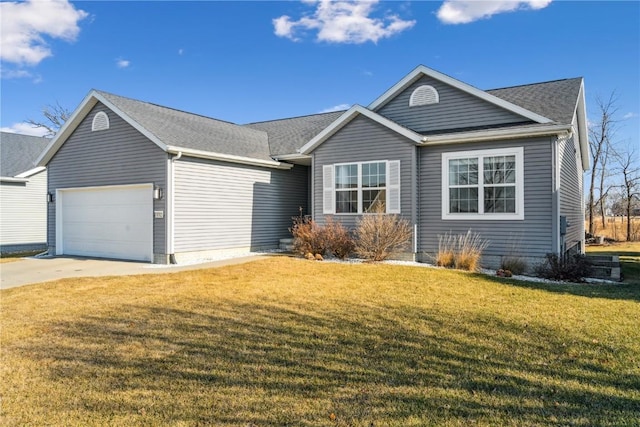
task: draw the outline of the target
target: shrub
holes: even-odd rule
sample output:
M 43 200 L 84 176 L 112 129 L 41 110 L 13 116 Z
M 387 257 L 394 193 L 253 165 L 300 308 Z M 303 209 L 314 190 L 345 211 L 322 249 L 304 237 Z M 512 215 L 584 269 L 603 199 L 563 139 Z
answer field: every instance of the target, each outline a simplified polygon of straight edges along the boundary
M 340 259 L 346 259 L 354 250 L 355 244 L 348 230 L 339 222 L 334 221 L 331 217 L 328 217 L 325 226 L 323 227 L 324 233 L 328 248 L 332 255 Z
M 368 214 L 364 216 L 358 221 L 355 233 L 356 235 L 355 250 L 358 255 L 367 260 L 376 262 L 384 260 L 394 253 L 398 252 L 407 246 L 411 239 L 412 235 L 412 230 L 408 221 L 396 215 L 392 215 L 384 213 L 384 205 L 376 208 L 372 214 Z
M 500 269 L 509 271 L 516 275 L 520 275 L 525 272 L 528 268 L 528 263 L 522 258 L 518 256 L 511 255 L 502 258 L 501 263 Z
M 480 234 L 470 231 L 463 235 L 454 235 L 446 233 L 444 236 L 439 236 L 439 248 L 436 257 L 436 264 L 443 267 L 474 271 L 478 269 L 482 253 L 490 242 L 481 238 Z
M 576 282 L 584 282 L 584 280 L 591 272 L 591 263 L 585 255 L 578 254 L 570 256 L 562 257 L 554 253 L 547 253 L 545 262 L 536 268 L 536 274 L 541 277 L 549 279 Z
M 318 254 L 324 255 L 328 249 L 328 245 L 324 228 L 320 226 L 308 216 L 297 216 L 293 218 L 293 224 L 290 230 L 294 238 L 293 245 L 294 251 L 302 255 L 309 253 L 313 255 Z

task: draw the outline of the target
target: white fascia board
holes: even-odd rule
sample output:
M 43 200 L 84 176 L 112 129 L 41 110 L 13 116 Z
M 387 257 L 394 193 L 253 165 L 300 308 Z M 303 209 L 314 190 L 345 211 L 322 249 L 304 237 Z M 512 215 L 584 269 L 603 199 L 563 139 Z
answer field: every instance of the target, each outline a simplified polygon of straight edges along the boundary
M 283 155 L 273 156 L 277 159 L 286 161 L 291 160 L 307 160 L 311 158 L 311 156 L 310 155 L 300 154 L 285 154 L 287 155 Z
M 47 164 L 67 139 L 79 125 L 91 109 L 97 102 L 96 98 L 94 97 L 95 91 L 92 90 L 83 100 L 70 117 L 63 125 L 52 139 L 45 149 L 38 158 L 35 163 L 38 166 L 46 166 Z
M 420 145 L 423 146 L 447 144 L 473 142 L 531 137 L 563 134 L 571 132 L 573 126 L 569 125 L 554 125 L 548 126 L 533 127 L 521 129 L 503 129 L 476 131 L 442 135 L 428 136 L 423 137 Z
M 45 170 L 46 170 L 46 167 L 40 166 L 37 167 L 29 170 L 15 176 L 17 178 L 27 178 L 32 176 Z
M 91 110 L 98 102 L 101 102 L 107 107 L 165 151 L 167 151 L 166 145 L 160 141 L 157 137 L 147 130 L 95 90 L 91 90 L 72 114 L 36 161 L 36 166 L 46 166 L 51 159 Z
M 356 104 L 344 113 L 330 125 L 312 139 L 298 151 L 302 154 L 308 154 L 356 117 L 362 115 L 382 125 L 411 140 L 418 144 L 422 139 L 421 135 L 402 126 L 366 108 Z
M 256 166 L 287 170 L 293 168 L 292 164 L 278 162 L 251 158 L 247 157 L 231 155 L 179 147 L 171 146 L 167 146 L 167 152 L 174 154 L 182 153 L 185 156 L 235 163 Z
M 574 116 L 577 120 L 578 126 L 578 130 L 579 144 L 583 171 L 587 171 L 590 166 L 590 156 L 588 144 L 588 134 L 587 121 L 586 106 L 584 86 L 584 80 L 582 80 L 576 109 Z
M 24 183 L 29 182 L 29 179 L 27 178 L 7 177 L 1 177 L 0 175 L 0 182 L 20 183 Z
M 383 106 L 400 92 L 424 75 L 431 77 L 442 82 L 472 95 L 524 117 L 539 123 L 551 123 L 551 120 L 538 114 L 476 88 L 470 85 L 424 66 L 420 65 L 382 95 L 371 103 L 368 108 L 375 111 Z
M 168 151 L 167 145 L 162 142 L 158 137 L 149 131 L 112 103 L 99 93 L 94 92 L 94 97 L 118 115 L 129 124 L 137 130 L 154 143 L 165 152 Z

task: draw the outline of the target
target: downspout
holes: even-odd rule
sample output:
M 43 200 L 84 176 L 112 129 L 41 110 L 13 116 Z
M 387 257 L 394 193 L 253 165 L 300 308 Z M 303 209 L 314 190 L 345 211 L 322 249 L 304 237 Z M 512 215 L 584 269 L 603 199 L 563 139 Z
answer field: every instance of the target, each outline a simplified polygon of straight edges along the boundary
M 179 151 L 177 155 L 170 158 L 168 162 L 167 183 L 167 234 L 167 252 L 169 256 L 169 260 L 170 264 L 177 264 L 175 256 L 174 242 L 175 224 L 174 218 L 175 188 L 175 161 L 179 160 L 182 156 L 182 151 Z
M 560 185 L 559 167 L 558 136 L 551 138 L 552 172 L 552 252 L 556 254 L 560 255 L 560 193 L 559 189 Z

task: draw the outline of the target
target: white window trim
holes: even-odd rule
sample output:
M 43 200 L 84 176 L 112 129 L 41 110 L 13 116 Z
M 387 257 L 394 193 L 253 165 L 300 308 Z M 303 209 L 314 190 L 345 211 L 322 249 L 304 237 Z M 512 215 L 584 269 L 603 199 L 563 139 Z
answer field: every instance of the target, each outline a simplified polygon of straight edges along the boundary
M 399 214 L 401 204 L 399 200 L 397 209 L 392 209 L 390 200 L 393 191 L 397 192 L 397 197 L 400 198 L 400 161 L 380 160 L 372 160 L 374 161 L 353 162 L 335 163 L 337 164 L 323 166 L 323 213 L 328 214 L 346 216 L 365 215 L 372 214 L 369 212 L 363 212 L 363 197 L 362 176 L 362 165 L 366 164 L 381 163 L 385 163 L 385 186 L 379 188 L 385 190 L 385 206 L 387 214 Z M 335 168 L 344 165 L 357 165 L 357 188 L 338 190 L 335 181 Z M 357 212 L 352 213 L 348 212 L 340 213 L 336 212 L 336 193 L 339 191 L 353 191 L 357 191 Z M 390 165 L 395 163 L 398 171 L 397 184 L 391 183 Z M 327 174 L 330 173 L 331 181 L 327 181 Z M 332 204 L 328 204 L 330 196 Z M 377 189 L 373 187 L 370 189 Z
M 513 147 L 501 149 L 478 150 L 442 153 L 441 177 L 442 191 L 441 199 L 442 205 L 442 220 L 524 220 L 524 174 L 523 147 Z M 516 181 L 515 185 L 516 193 L 516 213 L 484 213 L 483 192 L 482 157 L 507 156 L 514 154 L 516 165 Z M 462 159 L 468 158 L 479 158 L 478 182 L 478 213 L 450 213 L 449 210 L 450 205 L 449 200 L 449 160 Z

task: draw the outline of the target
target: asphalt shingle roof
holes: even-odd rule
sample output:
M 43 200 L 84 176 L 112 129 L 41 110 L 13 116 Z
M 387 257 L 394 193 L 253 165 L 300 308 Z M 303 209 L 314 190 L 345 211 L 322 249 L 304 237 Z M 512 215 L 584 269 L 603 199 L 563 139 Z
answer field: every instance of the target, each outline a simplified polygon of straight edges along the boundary
M 51 140 L 47 138 L 4 132 L 0 132 L 0 176 L 7 177 L 14 177 L 20 174 L 36 167 L 35 162 Z
M 245 124 L 246 127 L 266 132 L 268 134 L 270 151 L 272 156 L 276 157 L 280 155 L 292 154 L 296 154 L 298 149 L 300 148 L 323 130 L 344 113 L 344 111 L 334 111 L 336 112 L 323 113 L 299 117 Z
M 289 154 L 296 154 L 300 148 L 342 115 L 345 111 L 339 111 L 239 125 L 150 103 L 127 98 L 101 91 L 96 91 L 165 144 L 177 147 L 266 160 Z M 581 77 L 561 80 L 488 90 L 486 92 L 548 118 L 557 123 L 570 124 L 575 111 L 582 80 Z
M 562 124 L 571 124 L 577 104 L 582 80 L 582 78 L 567 79 L 496 89 L 485 91 L 490 94 L 512 103 Z
M 150 103 L 127 98 L 101 91 L 96 91 L 165 144 L 177 147 L 264 160 L 271 160 L 267 135 L 265 132 L 223 121 Z

